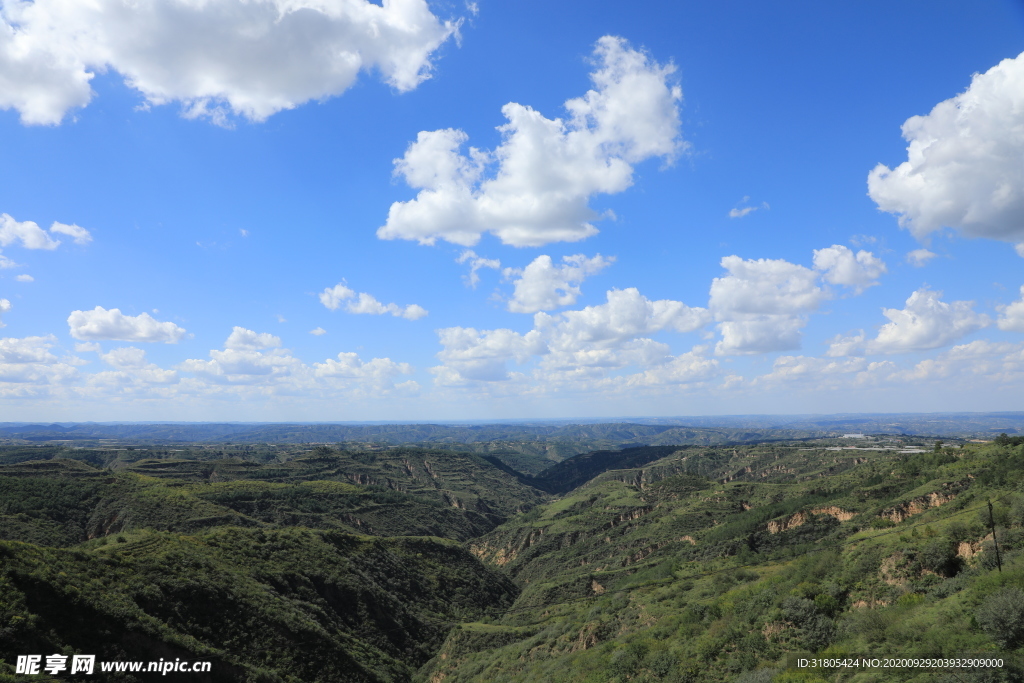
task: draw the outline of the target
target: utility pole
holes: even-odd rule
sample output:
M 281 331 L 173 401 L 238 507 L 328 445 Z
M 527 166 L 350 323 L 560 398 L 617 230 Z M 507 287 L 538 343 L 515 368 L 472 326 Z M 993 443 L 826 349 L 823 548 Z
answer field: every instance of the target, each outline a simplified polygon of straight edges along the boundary
M 993 506 L 990 500 L 988 502 L 988 508 L 990 520 L 990 526 L 993 537 L 993 541 L 996 557 L 998 570 L 1001 574 L 1001 562 L 996 533 L 993 514 Z

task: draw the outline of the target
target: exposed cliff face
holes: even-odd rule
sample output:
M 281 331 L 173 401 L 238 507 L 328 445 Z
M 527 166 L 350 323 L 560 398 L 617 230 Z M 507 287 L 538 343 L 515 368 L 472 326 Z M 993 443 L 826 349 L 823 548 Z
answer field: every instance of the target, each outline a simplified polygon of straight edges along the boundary
M 525 534 L 499 546 L 495 546 L 486 542 L 474 543 L 469 546 L 470 552 L 478 558 L 484 561 L 503 566 L 516 559 L 521 553 L 541 540 L 547 530 L 543 527 L 532 529 Z
M 605 525 L 604 529 L 610 529 L 620 525 L 620 524 L 636 520 L 652 512 L 653 507 L 645 507 L 641 508 L 637 508 L 621 513 L 616 516 Z
M 932 492 L 897 505 L 882 512 L 880 516 L 889 519 L 897 524 L 912 516 L 919 514 L 931 508 L 938 507 L 956 498 L 956 493 L 950 492 Z
M 959 543 L 957 546 L 957 556 L 966 560 L 970 560 L 982 552 L 981 543 L 977 542 L 964 541 Z
M 772 534 L 777 534 L 790 529 L 798 527 L 806 523 L 809 514 L 832 516 L 841 522 L 849 521 L 857 514 L 835 506 L 827 506 L 813 509 L 807 512 L 802 511 L 785 518 L 768 522 L 767 527 L 768 532 Z

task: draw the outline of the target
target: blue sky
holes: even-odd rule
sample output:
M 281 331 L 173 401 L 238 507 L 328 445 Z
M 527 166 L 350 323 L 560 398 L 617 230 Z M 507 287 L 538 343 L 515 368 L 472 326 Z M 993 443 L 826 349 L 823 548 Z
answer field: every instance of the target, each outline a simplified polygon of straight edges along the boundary
M 1024 3 L 1006 1 L 881 3 L 477 2 L 274 0 L 162 0 L 139 10 L 117 0 L 0 2 L 0 420 L 444 420 L 820 412 L 1024 410 L 1024 27 Z

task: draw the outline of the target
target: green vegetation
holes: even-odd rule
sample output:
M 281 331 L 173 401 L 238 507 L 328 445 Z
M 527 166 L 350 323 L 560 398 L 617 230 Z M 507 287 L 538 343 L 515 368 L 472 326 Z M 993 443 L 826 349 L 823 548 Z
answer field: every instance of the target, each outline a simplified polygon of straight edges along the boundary
M 419 672 L 418 680 L 473 681 L 895 681 L 1022 680 L 1024 667 L 1019 649 L 1024 633 L 1024 447 L 996 444 L 908 455 L 885 451 L 867 455 L 769 445 L 731 449 L 682 449 L 642 467 L 608 471 L 557 500 L 517 517 L 472 543 L 474 553 L 508 572 L 523 591 L 511 609 L 453 631 L 438 656 Z M 796 654 L 833 658 L 852 656 L 948 657 L 971 653 L 1004 658 L 1003 670 L 982 672 L 904 669 L 811 672 L 789 668 Z M 987 499 L 993 499 L 1004 570 L 997 571 L 988 527 Z
M 429 538 L 388 539 L 300 529 L 260 530 L 227 527 L 194 536 L 147 531 L 117 535 L 118 543 L 94 541 L 68 549 L 47 549 L 15 542 L 0 543 L 2 563 L 0 598 L 4 659 L 10 662 L 12 654 L 72 651 L 95 654 L 101 659 L 154 660 L 171 657 L 211 660 L 220 680 L 348 681 L 404 681 L 439 645 L 451 621 L 470 618 L 485 608 L 500 608 L 512 600 L 516 589 L 500 575 L 485 569 L 455 543 Z
M 1024 679 L 1024 439 L 1002 435 L 991 442 L 953 446 L 928 442 L 916 452 L 862 448 L 840 448 L 827 441 L 650 446 L 589 452 L 530 475 L 492 452 L 460 448 L 285 446 L 195 443 L 173 449 L 157 445 L 111 450 L 16 444 L 0 450 L 0 528 L 0 681 L 15 681 L 12 659 L 22 653 L 91 653 L 107 659 L 210 659 L 216 681 L 563 681 L 567 682 L 1012 681 Z M 956 657 L 967 654 L 1003 658 L 999 671 L 891 669 L 810 671 L 793 668 L 796 656 Z

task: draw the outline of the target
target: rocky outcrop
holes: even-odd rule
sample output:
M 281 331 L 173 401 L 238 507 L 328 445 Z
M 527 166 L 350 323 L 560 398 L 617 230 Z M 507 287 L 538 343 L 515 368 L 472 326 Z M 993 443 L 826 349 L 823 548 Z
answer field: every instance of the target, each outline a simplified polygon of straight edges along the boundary
M 957 556 L 966 560 L 970 560 L 983 551 L 980 542 L 973 542 L 966 541 L 958 543 L 957 547 Z
M 604 529 L 610 529 L 616 527 L 623 523 L 636 520 L 648 514 L 653 511 L 654 507 L 644 507 L 640 508 L 635 508 L 619 514 L 605 524 Z
M 465 509 L 464 503 L 457 497 L 447 491 L 443 491 L 442 496 L 446 503 L 452 507 L 458 509 Z
M 767 523 L 767 531 L 772 534 L 777 534 L 787 530 L 801 526 L 806 522 L 806 514 L 803 512 L 798 512 L 788 517 L 780 520 L 772 520 Z
M 813 509 L 807 512 L 801 511 L 783 519 L 770 521 L 767 525 L 768 533 L 775 534 L 803 525 L 808 520 L 808 514 L 823 515 L 831 516 L 842 522 L 848 521 L 854 517 L 856 513 L 844 510 L 836 506 L 828 506 Z
M 841 522 L 845 522 L 850 520 L 857 515 L 856 513 L 844 510 L 836 506 L 828 506 L 812 510 L 812 513 L 817 514 L 825 514 L 833 517 Z
M 541 540 L 547 531 L 543 526 L 532 530 L 518 542 L 514 541 L 496 549 L 486 544 L 480 545 L 474 544 L 470 546 L 470 552 L 483 561 L 489 561 L 499 566 L 503 566 L 514 560 L 519 554 Z
M 668 544 L 667 540 L 666 542 L 661 542 L 641 549 L 621 561 L 621 566 L 625 567 L 631 564 L 641 561 Z
M 950 492 L 933 492 L 899 504 L 882 512 L 879 517 L 887 518 L 898 524 L 910 517 L 932 508 L 940 506 L 954 499 L 957 494 Z

